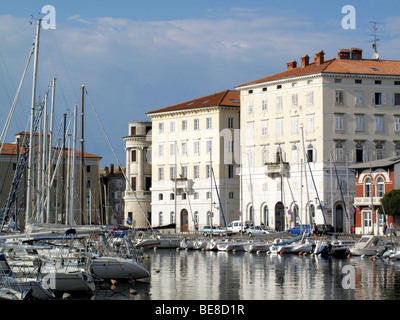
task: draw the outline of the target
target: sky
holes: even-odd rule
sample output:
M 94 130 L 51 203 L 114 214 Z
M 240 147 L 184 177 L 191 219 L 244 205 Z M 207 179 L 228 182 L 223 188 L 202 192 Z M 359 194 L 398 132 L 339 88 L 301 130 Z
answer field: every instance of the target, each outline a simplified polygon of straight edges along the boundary
M 119 163 L 126 166 L 124 137 L 129 135 L 128 121 L 152 121 L 147 112 L 228 89 L 234 90 L 237 85 L 283 71 L 288 61 L 301 59 L 306 53 L 312 58 L 317 51 L 324 50 L 326 58 L 336 58 L 338 49 L 362 48 L 364 58 L 372 58 L 372 21 L 377 22 L 378 50 L 381 59 L 400 60 L 400 0 L 323 1 L 213 0 L 148 0 L 144 1 L 128 0 L 99 1 L 80 0 L 61 1 L 18 0 L 0 2 L 0 128 L 2 129 L 17 91 L 35 36 L 35 21 L 46 16 L 49 12 L 41 13 L 44 6 L 51 5 L 55 11 L 55 28 L 41 29 L 39 52 L 39 66 L 37 86 L 38 99 L 42 99 L 53 77 L 57 78 L 55 103 L 54 130 L 60 130 L 64 113 L 70 120 L 75 104 L 81 112 L 81 85 L 84 84 L 88 94 L 85 98 L 85 151 L 102 157 L 101 167 Z M 32 85 L 32 62 L 26 76 L 5 142 L 14 142 L 16 132 L 29 131 L 29 121 Z M 354 6 L 354 15 L 342 9 L 347 5 Z M 80 118 L 78 124 L 78 135 L 80 140 Z

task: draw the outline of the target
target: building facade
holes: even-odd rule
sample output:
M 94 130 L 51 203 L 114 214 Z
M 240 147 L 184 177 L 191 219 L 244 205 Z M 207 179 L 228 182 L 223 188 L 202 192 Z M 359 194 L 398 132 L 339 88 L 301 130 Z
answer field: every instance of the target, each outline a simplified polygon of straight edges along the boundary
M 125 182 L 126 186 L 124 199 L 125 203 L 124 213 L 125 219 L 125 223 L 137 228 L 149 227 L 151 224 L 151 194 L 150 190 L 152 181 L 151 162 L 149 157 L 151 150 L 151 130 L 152 126 L 151 122 L 130 121 L 129 124 L 129 135 L 124 137 L 126 154 L 126 176 L 128 181 Z
M 52 164 L 49 168 L 42 159 L 41 148 L 36 146 L 34 157 L 41 160 L 35 162 L 33 170 L 33 182 L 34 190 L 32 199 L 32 217 L 34 221 L 45 223 L 64 223 L 69 224 L 73 219 L 75 224 L 93 224 L 100 220 L 102 214 L 101 207 L 101 199 L 99 179 L 99 164 L 102 157 L 85 152 L 81 162 L 81 152 L 76 150 L 74 158 L 72 151 L 67 148 L 63 150 L 61 146 L 52 148 Z M 3 144 L 0 156 L 0 202 L 2 206 L 2 215 L 7 216 L 6 221 L 12 217 L 16 220 L 19 227 L 23 229 L 25 221 L 27 174 L 27 163 L 22 160 L 29 153 L 29 149 L 25 150 L 26 142 L 29 138 L 29 133 L 23 132 L 16 134 L 16 142 Z M 39 146 L 39 134 L 35 134 L 35 145 Z M 72 169 L 72 161 L 75 161 L 75 168 Z M 71 186 L 75 185 L 74 192 L 71 192 Z M 50 203 L 47 211 L 47 202 Z M 48 178 L 50 174 L 50 185 Z M 73 174 L 71 170 L 76 170 Z M 76 180 L 72 183 L 72 178 Z
M 383 224 L 386 223 L 388 227 L 394 222 L 393 216 L 383 214 L 379 214 L 378 210 L 381 205 L 381 198 L 387 193 L 395 189 L 400 189 L 400 156 L 372 161 L 359 164 L 355 164 L 349 168 L 356 172 L 356 194 L 354 200 L 355 210 L 351 213 L 355 215 L 355 233 L 360 234 L 383 234 Z
M 339 50 L 337 58 L 326 59 L 323 51 L 316 52 L 312 63 L 308 55 L 303 56 L 298 67 L 296 60 L 288 62 L 285 71 L 236 86 L 241 91 L 241 114 L 242 196 L 241 209 L 247 219 L 282 230 L 300 223 L 315 224 L 327 223 L 333 225 L 337 231 L 349 231 L 354 223 L 349 214 L 355 191 L 355 176 L 348 169 L 349 164 L 384 158 L 400 153 L 400 61 L 362 59 L 362 50 L 354 48 L 350 50 Z
M 152 184 L 151 188 L 152 226 L 166 225 L 176 223 L 176 231 L 185 232 L 200 229 L 205 225 L 224 225 L 237 218 L 239 207 L 240 189 L 236 163 L 234 159 L 235 135 L 239 130 L 240 99 L 238 91 L 228 90 L 164 108 L 148 112 L 152 120 Z

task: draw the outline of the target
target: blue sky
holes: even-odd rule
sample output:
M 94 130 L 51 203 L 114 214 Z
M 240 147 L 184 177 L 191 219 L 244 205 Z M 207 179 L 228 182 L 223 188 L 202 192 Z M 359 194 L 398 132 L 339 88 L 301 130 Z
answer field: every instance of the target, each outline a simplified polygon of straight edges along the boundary
M 257 79 L 284 70 L 287 62 L 308 54 L 312 58 L 317 51 L 324 50 L 327 58 L 336 57 L 338 49 L 356 47 L 364 49 L 364 57 L 368 58 L 372 56 L 370 21 L 380 22 L 378 32 L 380 40 L 378 50 L 382 59 L 399 59 L 400 35 L 400 1 L 312 1 L 210 0 L 194 1 L 190 0 L 102 1 L 55 1 L 17 0 L 0 3 L 0 114 L 7 114 L 19 83 L 34 37 L 34 25 L 28 23 L 41 16 L 40 11 L 44 5 L 53 5 L 56 11 L 56 30 L 42 30 L 39 62 L 38 95 L 43 96 L 52 78 L 57 77 L 55 126 L 60 125 L 63 113 L 71 115 L 74 104 L 80 106 L 80 85 L 85 85 L 121 163 L 125 166 L 124 136 L 128 135 L 128 122 L 135 120 L 151 120 L 145 115 L 148 111 L 235 87 L 241 83 Z M 103 157 L 102 166 L 117 163 L 93 113 L 87 101 L 85 123 L 85 150 Z M 26 130 L 29 116 L 32 77 L 31 68 L 27 75 L 8 137 L 7 142 L 14 141 L 14 133 Z M 356 10 L 356 29 L 342 29 L 342 8 L 346 5 L 353 5 Z M 4 124 L 5 116 L 0 116 L 0 127 Z

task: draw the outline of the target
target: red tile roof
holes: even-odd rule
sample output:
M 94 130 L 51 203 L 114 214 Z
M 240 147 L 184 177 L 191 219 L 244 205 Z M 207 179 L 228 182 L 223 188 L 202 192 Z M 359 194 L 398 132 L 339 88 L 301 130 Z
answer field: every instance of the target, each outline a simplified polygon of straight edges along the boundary
M 303 67 L 301 66 L 275 74 L 256 80 L 237 85 L 236 88 L 249 85 L 287 78 L 295 77 L 319 73 L 336 73 L 368 75 L 389 75 L 400 76 L 400 61 L 396 60 L 374 60 L 364 59 L 360 60 L 344 59 L 333 58 L 332 59 L 325 60 L 323 64 L 317 65 L 314 61 L 307 66 Z
M 221 106 L 240 107 L 240 92 L 233 90 L 228 90 L 206 96 L 170 106 L 147 112 L 147 114 L 152 114 L 156 113 L 174 111 L 185 110 L 215 106 Z

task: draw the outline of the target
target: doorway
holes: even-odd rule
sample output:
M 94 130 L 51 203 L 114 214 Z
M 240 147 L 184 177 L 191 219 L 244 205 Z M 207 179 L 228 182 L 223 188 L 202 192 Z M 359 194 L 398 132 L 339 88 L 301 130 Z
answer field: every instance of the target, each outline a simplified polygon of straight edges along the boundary
M 181 217 L 181 232 L 188 232 L 188 211 L 186 209 L 182 209 L 184 210 L 181 210 L 180 219 Z
M 275 230 L 278 231 L 284 231 L 285 225 L 285 217 L 284 206 L 282 202 L 277 202 L 275 208 Z

